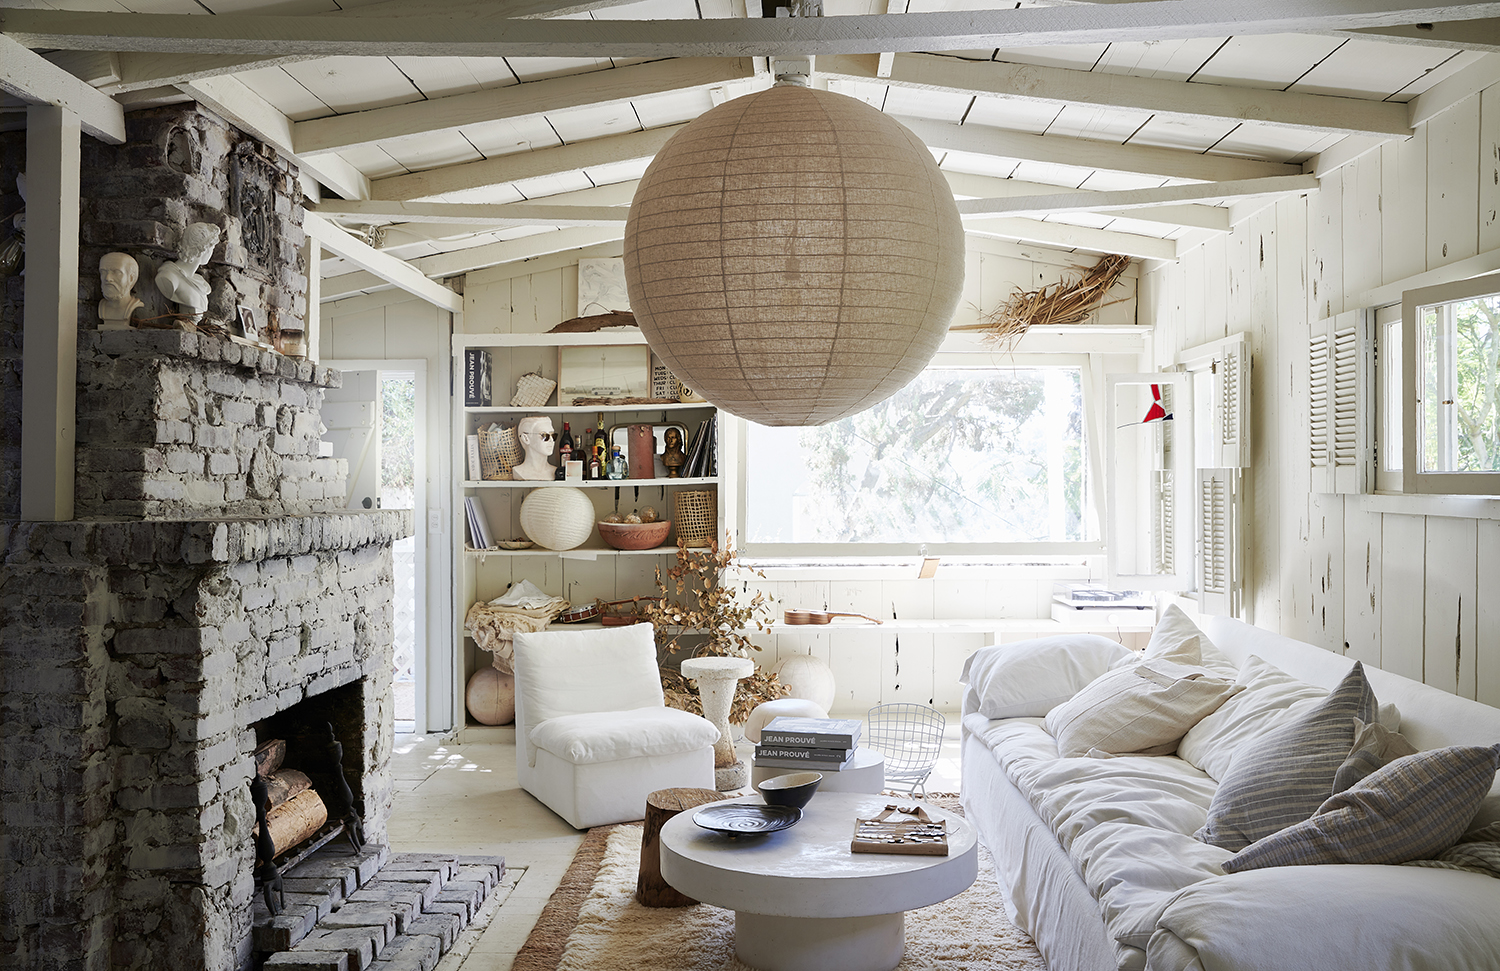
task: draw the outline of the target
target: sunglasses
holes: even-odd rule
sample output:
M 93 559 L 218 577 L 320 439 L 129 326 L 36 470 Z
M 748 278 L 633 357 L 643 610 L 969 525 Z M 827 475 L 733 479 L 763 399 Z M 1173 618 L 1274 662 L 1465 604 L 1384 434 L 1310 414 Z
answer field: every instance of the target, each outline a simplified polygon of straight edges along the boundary
M 544 441 L 550 441 L 554 440 L 558 436 L 554 433 L 541 433 L 539 437 Z

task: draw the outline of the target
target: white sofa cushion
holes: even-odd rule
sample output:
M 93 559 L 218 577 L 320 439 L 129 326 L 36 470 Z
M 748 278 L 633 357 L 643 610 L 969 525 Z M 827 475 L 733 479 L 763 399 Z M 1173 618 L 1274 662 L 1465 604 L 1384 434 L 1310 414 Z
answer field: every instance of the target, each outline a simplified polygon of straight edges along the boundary
M 524 699 L 527 722 L 535 727 L 552 718 L 587 712 L 614 711 L 664 706 L 652 624 L 638 624 L 623 627 L 576 631 L 517 632 L 515 636 L 515 670 L 518 692 Z
M 1062 757 L 1078 757 L 1096 751 L 1106 754 L 1163 755 L 1175 750 L 1186 731 L 1243 687 L 1208 675 L 1206 670 L 1155 657 L 1130 667 L 1106 672 L 1070 699 L 1052 710 L 1046 717 L 1046 729 L 1055 736 Z
M 968 685 L 965 710 L 982 714 L 985 718 L 1042 717 L 1109 669 L 1111 665 L 1135 654 L 1117 642 L 1095 634 L 1074 633 L 981 648 L 966 659 L 959 681 Z
M 644 707 L 630 710 L 564 715 L 546 720 L 531 730 L 528 736 L 533 745 L 576 765 L 618 761 L 635 757 L 672 755 L 713 746 L 720 734 L 713 724 L 700 716 L 667 707 Z

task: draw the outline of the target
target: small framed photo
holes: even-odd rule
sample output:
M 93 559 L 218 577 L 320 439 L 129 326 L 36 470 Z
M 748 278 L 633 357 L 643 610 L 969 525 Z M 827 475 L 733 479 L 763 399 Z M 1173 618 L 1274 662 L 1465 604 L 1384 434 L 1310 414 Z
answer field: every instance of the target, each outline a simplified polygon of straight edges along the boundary
M 567 346 L 559 349 L 558 406 L 570 407 L 580 398 L 591 405 L 615 399 L 643 398 L 649 396 L 651 380 L 649 364 L 650 349 L 644 345 L 622 346 Z
M 238 335 L 252 342 L 259 342 L 260 336 L 253 309 L 247 306 L 239 306 L 237 314 Z

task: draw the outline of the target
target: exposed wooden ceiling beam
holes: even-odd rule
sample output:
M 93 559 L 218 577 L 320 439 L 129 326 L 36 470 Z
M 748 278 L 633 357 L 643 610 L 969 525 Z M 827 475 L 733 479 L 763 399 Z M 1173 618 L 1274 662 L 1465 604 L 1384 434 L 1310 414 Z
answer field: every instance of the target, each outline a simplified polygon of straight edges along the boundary
M 317 207 L 319 214 L 329 218 L 355 218 L 370 222 L 414 222 L 439 225 L 483 225 L 491 229 L 539 225 L 562 227 L 585 226 L 623 226 L 628 215 L 628 207 L 563 205 L 527 203 L 491 204 L 462 204 L 329 200 Z
M 412 260 L 410 264 L 429 277 L 440 279 L 483 268 L 615 241 L 623 239 L 624 231 L 622 225 L 618 227 L 590 227 L 563 229 Z
M 902 116 L 900 120 L 931 148 L 1004 158 L 1069 165 L 1078 167 L 1211 182 L 1301 174 L 1301 166 L 1190 152 L 1176 149 L 1115 143 L 1078 138 L 1035 135 L 976 125 L 959 126 Z
M 334 224 L 313 213 L 304 213 L 304 230 L 324 248 L 406 291 L 450 312 L 462 312 L 463 300 L 460 295 L 426 277 L 409 263 L 380 252 Z
M 371 183 L 371 197 L 379 200 L 402 201 L 425 199 L 449 193 L 484 188 L 544 176 L 575 171 L 610 163 L 651 158 L 682 125 L 677 125 L 592 139 L 556 147 L 501 155 L 486 159 L 376 180 Z
M 1002 217 L 977 221 L 965 221 L 964 228 L 966 234 L 1032 242 L 1071 249 L 1081 249 L 1102 254 L 1113 253 L 1147 259 L 1173 261 L 1178 257 L 1176 241 L 1104 229 L 1096 229 L 1024 218 Z
M 1500 0 L 1448 4 L 1405 0 L 1213 0 L 1151 0 L 1133 3 L 808 18 L 765 18 L 662 21 L 574 20 L 418 16 L 361 18 L 117 13 L 11 8 L 0 10 L 2 30 L 27 47 L 172 53 L 259 54 L 267 52 L 314 55 L 708 57 L 781 56 L 924 51 L 1157 40 L 1383 27 L 1500 17 Z
M 294 142 L 299 154 L 330 152 L 373 144 L 387 139 L 421 135 L 502 120 L 517 120 L 576 107 L 610 105 L 659 94 L 713 87 L 755 76 L 749 58 L 726 59 L 683 58 L 564 76 L 299 122 L 294 124 Z
M 1345 36 L 1351 36 L 1363 39 L 1423 46 L 1495 52 L 1500 50 L 1500 19 L 1467 19 L 1461 22 L 1449 23 L 1416 21 L 1405 25 L 1394 25 L 1332 32 Z
M 1202 229 L 1218 232 L 1228 232 L 1231 226 L 1228 211 L 1219 207 L 1205 205 L 1181 204 L 1117 210 L 1112 215 L 1174 226 Z M 944 175 L 956 195 L 977 198 L 1002 198 L 1067 191 L 1086 194 L 1089 190 L 1034 183 L 1016 179 L 1005 179 L 944 170 Z
M 126 138 L 122 106 L 73 75 L 11 39 L 0 35 L 0 91 L 17 98 L 29 105 L 49 105 L 64 109 L 76 116 L 83 131 L 110 144 L 122 144 Z
M 957 203 L 960 215 L 970 217 L 992 214 L 1039 217 L 1061 212 L 1101 212 L 1193 201 L 1212 201 L 1258 196 L 1298 194 L 1319 189 L 1319 180 L 1313 174 L 1260 179 L 1087 193 L 1074 191 L 1061 191 L 1049 194 L 966 200 Z
M 861 54 L 817 59 L 818 75 L 854 81 L 871 81 L 909 89 L 975 95 L 986 95 L 1057 104 L 1078 104 L 1128 109 L 1190 118 L 1264 122 L 1280 126 L 1331 132 L 1410 136 L 1405 106 L 1395 103 L 1204 83 L 1196 83 L 1022 64 L 968 60 L 924 54 L 895 55 L 889 76 L 877 76 L 877 58 Z
M 202 79 L 183 85 L 182 90 L 241 129 L 261 139 L 297 162 L 304 174 L 311 175 L 328 188 L 347 198 L 368 198 L 370 193 L 369 181 L 364 175 L 337 154 L 308 158 L 298 157 L 292 146 L 292 121 L 237 79 L 228 76 Z

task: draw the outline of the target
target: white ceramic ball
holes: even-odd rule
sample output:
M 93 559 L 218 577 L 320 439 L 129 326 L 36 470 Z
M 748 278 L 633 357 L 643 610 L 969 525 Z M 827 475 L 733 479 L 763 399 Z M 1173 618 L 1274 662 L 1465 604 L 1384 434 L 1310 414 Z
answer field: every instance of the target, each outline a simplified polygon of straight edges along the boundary
M 515 684 L 513 676 L 504 674 L 491 666 L 476 671 L 466 686 L 466 703 L 469 713 L 483 725 L 504 725 L 514 720 L 515 708 Z
M 835 696 L 835 680 L 831 668 L 819 658 L 809 655 L 794 655 L 783 659 L 777 671 L 778 679 L 790 688 L 790 697 L 809 700 L 825 711 L 830 708 Z
M 544 487 L 533 490 L 522 503 L 519 514 L 520 527 L 527 537 L 548 550 L 568 550 L 577 547 L 588 539 L 594 528 L 595 510 L 587 494 L 580 489 L 569 487 Z

